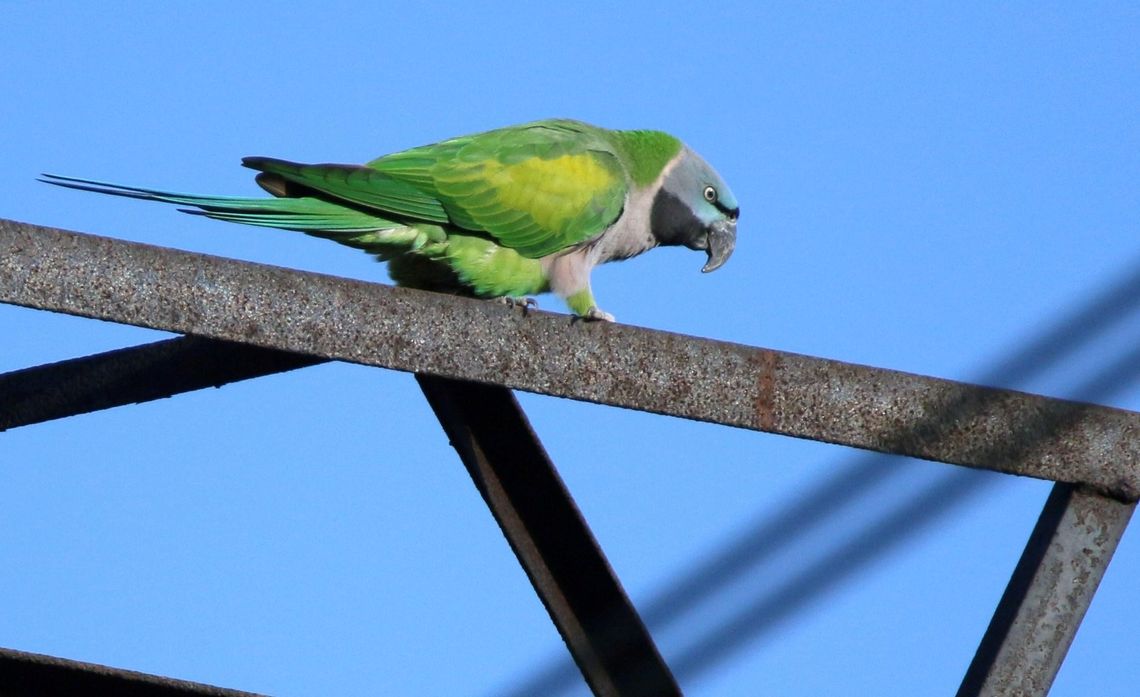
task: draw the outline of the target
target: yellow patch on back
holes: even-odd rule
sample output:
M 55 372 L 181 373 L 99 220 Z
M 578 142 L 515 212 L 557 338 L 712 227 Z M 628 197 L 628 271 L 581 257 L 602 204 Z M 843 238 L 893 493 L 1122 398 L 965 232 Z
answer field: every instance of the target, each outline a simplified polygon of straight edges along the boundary
M 541 228 L 552 231 L 562 231 L 571 221 L 589 208 L 593 198 L 615 184 L 616 175 L 591 154 L 571 154 L 549 159 L 531 158 L 518 163 L 506 165 L 492 161 L 484 162 L 484 177 L 497 192 L 497 200 L 507 209 L 526 211 Z

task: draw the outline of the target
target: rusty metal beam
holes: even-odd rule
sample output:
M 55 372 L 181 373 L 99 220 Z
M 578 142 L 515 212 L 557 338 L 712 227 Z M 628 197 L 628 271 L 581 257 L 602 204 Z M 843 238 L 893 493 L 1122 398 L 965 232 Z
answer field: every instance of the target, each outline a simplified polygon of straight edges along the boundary
M 629 697 L 681 695 L 680 690 L 665 662 L 512 393 L 507 388 L 417 374 L 419 384 L 563 638 L 588 684 L 596 695 Z
M 121 697 L 260 697 L 251 693 L 98 665 L 8 649 L 0 648 L 0 693 L 6 697 L 61 697 L 105 695 Z
M 0 302 L 227 340 L 328 358 L 506 386 L 512 388 L 1057 481 L 1082 483 L 1121 500 L 1137 500 L 1140 491 L 1140 414 L 794 354 L 620 325 L 574 321 L 568 316 L 511 309 L 495 304 L 241 262 L 0 220 Z
M 218 387 L 229 383 L 322 363 L 325 359 L 230 342 L 193 337 L 180 337 L 157 342 L 0 374 L 0 431 L 41 422 L 134 403 L 149 401 L 208 387 Z
M 958 697 L 1009 695 L 1046 696 L 1137 504 L 1110 499 L 1080 486 L 1055 484 L 959 690 Z

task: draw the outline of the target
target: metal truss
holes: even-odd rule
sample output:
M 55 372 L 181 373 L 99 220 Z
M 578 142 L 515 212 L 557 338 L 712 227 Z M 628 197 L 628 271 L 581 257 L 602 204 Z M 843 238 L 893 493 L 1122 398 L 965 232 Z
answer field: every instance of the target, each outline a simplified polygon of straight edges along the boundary
M 277 268 L 0 220 L 0 302 L 176 332 L 184 337 L 0 375 L 0 431 L 336 360 L 412 372 L 591 687 L 599 695 L 680 695 L 676 682 L 512 394 L 515 389 L 1055 481 L 1054 487 L 960 689 L 958 695 L 1046 695 L 1140 496 L 1140 413 L 629 326 L 598 323 L 461 298 Z M 0 649 L 0 691 L 12 695 L 88 694 L 89 681 L 109 675 L 141 695 L 240 693 Z M 48 679 L 64 688 L 38 689 Z

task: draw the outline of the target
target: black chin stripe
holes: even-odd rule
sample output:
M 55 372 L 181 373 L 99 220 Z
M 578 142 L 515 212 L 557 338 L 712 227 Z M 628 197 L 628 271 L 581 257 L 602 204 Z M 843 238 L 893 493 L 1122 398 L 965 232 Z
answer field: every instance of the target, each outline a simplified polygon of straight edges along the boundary
M 690 246 L 700 238 L 703 233 L 703 226 L 688 207 L 675 196 L 661 188 L 655 195 L 651 211 L 651 227 L 653 236 L 664 246 L 673 245 Z

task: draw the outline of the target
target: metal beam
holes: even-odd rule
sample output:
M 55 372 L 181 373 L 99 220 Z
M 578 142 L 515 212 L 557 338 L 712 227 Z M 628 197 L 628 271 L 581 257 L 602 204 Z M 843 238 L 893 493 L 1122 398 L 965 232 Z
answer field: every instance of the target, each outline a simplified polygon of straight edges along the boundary
M 576 321 L 566 316 L 512 309 L 497 304 L 282 269 L 0 220 L 0 302 L 227 340 L 328 358 L 506 386 L 511 388 L 1034 477 L 1087 485 L 1121 500 L 1137 500 L 1140 491 L 1140 414 L 794 354 L 620 325 Z
M 507 388 L 417 374 L 419 384 L 563 638 L 593 693 L 600 696 L 681 695 L 680 690 L 647 630 L 513 395 Z
M 93 664 L 0 648 L 0 693 L 6 697 L 63 697 L 103 695 L 122 697 L 260 697 L 256 694 Z
M 1123 503 L 1070 484 L 1055 484 L 959 690 L 958 697 L 1011 695 L 1046 696 L 1137 504 Z
M 41 422 L 129 404 L 164 398 L 177 394 L 322 363 L 324 359 L 229 342 L 193 337 L 180 337 L 158 342 L 0 374 L 0 431 Z

